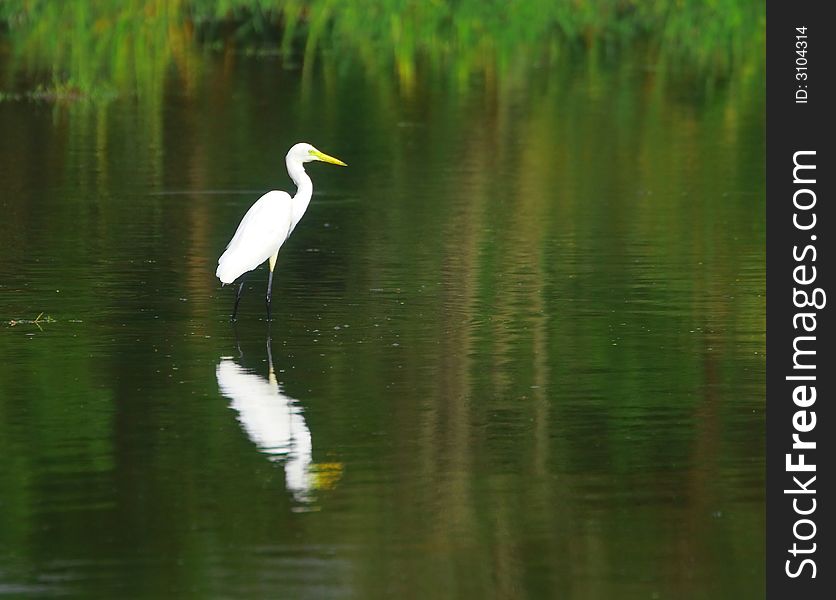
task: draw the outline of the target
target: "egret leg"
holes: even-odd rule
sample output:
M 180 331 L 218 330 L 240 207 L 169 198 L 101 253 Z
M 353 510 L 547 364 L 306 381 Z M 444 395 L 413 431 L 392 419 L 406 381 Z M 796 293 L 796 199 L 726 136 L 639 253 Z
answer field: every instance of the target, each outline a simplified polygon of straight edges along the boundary
M 235 337 L 236 348 L 238 352 L 238 359 L 242 359 L 244 355 L 241 346 L 237 326 L 237 322 L 233 322 L 233 329 Z
M 267 319 L 268 323 L 271 319 L 271 294 L 274 270 L 277 259 L 278 253 L 278 249 L 269 259 L 269 264 L 268 262 L 269 269 L 268 284 L 266 298 Z
M 267 320 L 270 321 L 271 319 L 271 292 L 273 277 L 273 270 L 271 269 L 269 273 L 268 280 L 268 284 L 266 298 Z
M 242 278 L 237 292 L 233 311 L 230 320 L 231 322 L 235 322 L 238 308 L 240 301 L 243 289 L 244 283 L 244 279 Z

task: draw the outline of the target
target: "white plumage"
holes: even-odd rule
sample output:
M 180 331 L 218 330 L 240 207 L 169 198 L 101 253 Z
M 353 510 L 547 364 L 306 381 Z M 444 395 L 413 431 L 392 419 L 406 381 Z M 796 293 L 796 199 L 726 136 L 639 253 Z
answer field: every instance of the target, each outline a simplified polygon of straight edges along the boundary
M 237 413 L 239 421 L 250 440 L 271 460 L 284 464 L 287 489 L 300 501 L 306 501 L 314 484 L 314 476 L 310 469 L 312 458 L 312 445 L 311 436 L 301 409 L 295 400 L 285 394 L 277 381 L 271 364 L 268 379 L 264 378 L 245 369 L 229 358 L 221 358 L 216 370 L 217 381 L 222 394 L 231 400 L 230 405 Z
M 344 162 L 323 153 L 307 143 L 298 143 L 291 148 L 285 158 L 288 173 L 297 186 L 297 193 L 292 197 L 283 191 L 271 191 L 265 194 L 247 211 L 226 249 L 219 259 L 216 274 L 223 284 L 230 284 L 264 262 L 269 261 L 269 275 L 266 299 L 267 305 L 267 319 L 270 320 L 271 294 L 274 268 L 280 248 L 290 235 L 306 211 L 312 196 L 312 181 L 305 171 L 304 162 L 319 161 L 345 166 Z M 232 317 L 235 321 L 243 286 L 242 280 L 238 289 Z
M 219 259 L 216 274 L 223 284 L 230 284 L 243 274 L 256 268 L 277 253 L 292 231 L 292 213 L 291 206 L 293 199 L 284 191 L 270 191 L 262 196 L 248 211 L 241 221 L 232 239 Z

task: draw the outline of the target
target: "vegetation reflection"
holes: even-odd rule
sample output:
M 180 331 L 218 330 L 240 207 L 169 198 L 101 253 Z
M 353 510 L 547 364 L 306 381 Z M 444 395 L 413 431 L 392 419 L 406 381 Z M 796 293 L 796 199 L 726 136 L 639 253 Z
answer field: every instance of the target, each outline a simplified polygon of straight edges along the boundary
M 6 91 L 23 94 L 41 82 L 52 106 L 13 101 L 0 105 L 0 166 L 7 195 L 0 240 L 4 317 L 0 369 L 0 566 L 4 583 L 51 581 L 73 595 L 236 597 L 286 596 L 327 595 L 430 597 L 755 597 L 763 595 L 764 180 L 762 3 L 729 2 L 541 2 L 163 2 L 3 2 Z M 327 172 L 281 269 L 274 367 L 257 367 L 265 349 L 261 302 L 245 303 L 247 358 L 218 358 L 232 342 L 225 296 L 212 276 L 218 254 L 254 194 L 282 184 L 282 152 L 297 138 L 340 149 L 351 166 L 339 183 Z M 111 89 L 110 102 L 79 102 L 89 89 Z M 256 417 L 245 400 L 268 400 L 271 417 Z M 42 312 L 56 319 L 39 328 L 22 322 Z M 260 291 L 267 277 L 262 269 L 252 277 Z

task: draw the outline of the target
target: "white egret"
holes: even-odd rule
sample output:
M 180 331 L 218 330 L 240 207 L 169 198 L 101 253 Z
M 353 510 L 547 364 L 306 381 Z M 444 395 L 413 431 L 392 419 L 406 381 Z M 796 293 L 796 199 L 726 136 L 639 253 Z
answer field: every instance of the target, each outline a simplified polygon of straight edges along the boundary
M 289 149 L 285 160 L 288 173 L 298 188 L 294 197 L 283 191 L 270 191 L 260 197 L 246 213 L 226 249 L 219 259 L 216 274 L 223 284 L 229 284 L 269 260 L 269 272 L 266 299 L 268 322 L 271 317 L 271 292 L 274 269 L 280 248 L 291 234 L 308 207 L 313 191 L 312 181 L 305 171 L 304 162 L 320 161 L 342 166 L 348 166 L 338 159 L 323 153 L 308 143 L 298 143 Z M 231 320 L 235 321 L 244 283 L 242 278 L 237 292 Z
M 312 459 L 312 438 L 301 407 L 297 401 L 285 393 L 275 374 L 271 351 L 271 343 L 268 337 L 267 346 L 268 374 L 267 378 L 246 369 L 229 357 L 222 357 L 216 368 L 216 375 L 220 392 L 230 400 L 230 407 L 236 411 L 238 420 L 247 436 L 269 460 L 284 465 L 286 487 L 298 502 L 310 502 L 314 491 L 328 489 L 334 486 L 342 471 L 342 463 L 314 463 Z

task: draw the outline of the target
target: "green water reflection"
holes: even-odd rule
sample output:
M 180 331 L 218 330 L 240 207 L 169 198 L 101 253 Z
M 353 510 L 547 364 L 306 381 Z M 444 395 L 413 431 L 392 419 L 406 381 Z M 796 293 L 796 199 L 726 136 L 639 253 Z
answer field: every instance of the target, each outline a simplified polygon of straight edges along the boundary
M 28 597 L 66 594 L 79 597 L 752 598 L 763 596 L 764 201 L 763 71 L 752 66 L 722 80 L 652 64 L 642 50 L 566 61 L 525 78 L 479 77 L 455 86 L 436 71 L 418 69 L 410 85 L 354 67 L 286 69 L 278 57 L 223 52 L 192 55 L 188 77 L 169 71 L 156 97 L 121 95 L 109 102 L 0 102 L 0 357 L 0 594 Z M 263 322 L 264 269 L 249 279 L 237 330 L 226 321 L 234 293 L 213 279 L 215 262 L 246 208 L 264 189 L 290 189 L 282 155 L 302 139 L 345 159 L 350 169 L 309 168 L 316 186 L 312 205 L 278 261 L 273 327 Z M 258 437 L 221 379 L 226 369 L 283 403 L 310 434 L 310 460 L 302 493 L 291 483 L 293 451 Z M 4 54 L 0 75 L 14 81 L 22 71 Z M 54 323 L 7 325 L 45 312 Z

